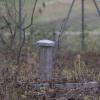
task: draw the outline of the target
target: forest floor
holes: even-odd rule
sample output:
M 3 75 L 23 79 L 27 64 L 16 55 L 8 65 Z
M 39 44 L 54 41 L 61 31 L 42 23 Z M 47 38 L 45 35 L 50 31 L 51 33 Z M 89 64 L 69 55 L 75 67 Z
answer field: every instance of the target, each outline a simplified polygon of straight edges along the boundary
M 67 52 L 58 53 L 56 57 L 55 66 L 59 68 L 60 72 L 60 74 L 58 74 L 58 79 L 56 80 L 59 84 L 59 82 L 64 82 L 67 78 L 67 82 L 80 82 L 84 80 L 84 78 L 86 82 L 95 81 L 100 82 L 100 54 L 93 52 L 82 53 L 82 54 L 78 52 L 77 53 Z M 36 98 L 46 97 L 48 99 L 45 99 L 46 100 L 74 100 L 76 98 L 81 98 L 77 100 L 91 100 L 90 98 L 96 98 L 92 100 L 98 100 L 100 99 L 98 99 L 100 95 L 99 96 L 100 91 L 95 89 L 94 90 L 90 89 L 85 90 L 77 89 L 64 89 L 48 88 L 49 89 L 43 88 L 37 89 L 33 89 L 28 82 L 28 79 L 31 79 L 30 77 L 34 77 L 34 74 L 28 75 L 29 74 L 32 72 L 32 68 L 30 71 L 29 68 L 30 66 L 34 67 L 34 65 L 30 65 L 33 63 L 27 64 L 26 63 L 26 67 L 22 65 L 23 68 L 21 72 L 23 72 L 27 70 L 28 72 L 21 75 L 26 75 L 23 77 L 27 77 L 27 81 L 22 80 L 24 81 L 22 82 L 26 82 L 21 85 L 23 86 L 21 86 L 17 84 L 15 89 L 14 92 L 15 94 L 18 91 L 22 91 L 20 92 L 22 93 L 18 92 L 18 94 L 20 99 L 17 100 L 26 100 L 26 98 L 33 98 L 35 100 L 36 100 Z M 80 71 L 82 72 L 80 73 L 84 73 L 84 76 L 79 76 L 80 79 L 81 77 L 81 81 L 75 80 L 71 80 L 76 77 L 75 74 L 71 73 L 73 72 L 75 67 L 74 68 L 74 63 L 78 54 L 79 55 L 81 56 L 81 61 L 85 66 L 84 65 L 85 69 Z M 4 70 L 5 67 L 12 68 L 8 65 L 3 62 L 7 60 L 7 53 L 1 53 L 0 51 L 0 70 L 1 74 L 3 70 L 1 69 L 2 67 Z M 11 91 L 12 88 L 15 88 L 12 85 L 13 80 L 5 80 L 6 82 L 6 87 L 10 87 L 11 85 L 11 88 L 7 88 L 6 91 Z M 0 90 L 1 92 L 3 87 L 0 83 Z M 25 59 L 29 60 L 31 57 L 31 56 L 28 58 L 25 57 Z M 31 82 L 35 83 L 35 80 L 31 80 Z M 8 79 L 11 74 L 10 72 L 8 76 Z M 45 97 L 43 94 L 41 93 L 45 93 Z M 8 92 L 6 93 L 10 94 L 10 92 Z M 1 96 L 0 94 L 0 98 L 3 98 Z M 44 100 L 44 99 L 39 99 L 40 100 Z M 33 62 L 35 61 L 33 58 Z M 14 93 L 13 95 L 16 97 Z M 36 82 L 41 82 L 39 81 L 38 81 Z M 44 82 L 49 82 L 47 81 L 46 81 Z M 69 99 L 66 98 L 70 97 L 69 98 Z M 27 95 L 26 93 L 27 90 Z M 0 99 L 2 100 L 4 99 Z M 28 99 L 30 100 L 32 99 Z M 10 57 L 10 54 L 9 55 Z M 83 98 L 85 99 L 82 99 Z M 29 81 L 30 82 L 30 80 Z
M 100 81 L 100 76 L 99 78 L 100 72 L 100 55 L 99 53 L 91 52 L 82 53 L 78 52 L 74 53 L 73 52 L 69 52 L 61 51 L 62 52 L 58 53 L 56 57 L 54 63 L 55 61 L 55 66 L 54 64 L 55 69 L 57 66 L 59 70 L 60 68 L 61 74 L 60 72 L 61 79 L 64 75 L 66 78 L 67 74 L 68 74 L 75 70 L 74 67 L 75 69 L 75 65 L 74 65 L 77 58 L 76 59 L 77 55 L 80 55 L 80 62 L 81 60 L 80 64 L 83 64 L 79 66 L 81 67 L 82 65 L 82 69 L 84 65 L 86 71 L 87 69 L 90 73 L 91 74 L 96 75 L 98 79 L 96 79 Z M 38 58 L 31 55 L 33 54 L 30 54 L 26 55 L 26 53 L 23 53 L 23 55 L 22 59 L 25 59 L 23 60 L 22 61 L 22 66 L 21 70 L 23 70 L 23 74 L 24 72 L 29 75 L 25 75 L 26 78 L 28 76 L 29 78 L 30 74 L 30 73 L 28 71 L 32 71 L 32 75 L 34 75 L 34 72 L 35 72 L 36 75 L 36 73 L 35 71 L 36 71 L 37 63 L 38 63 L 36 59 Z M 9 52 L 9 55 L 8 52 L 4 52 L 6 53 L 0 53 L 0 68 L 3 68 L 7 66 L 11 66 L 6 64 L 13 64 L 13 59 L 15 62 L 16 58 L 15 59 L 16 55 L 14 54 L 11 53 L 13 52 Z M 15 66 L 17 65 L 10 65 L 14 67 Z M 12 59 L 12 63 L 11 61 L 10 59 Z M 92 76 L 89 78 L 93 78 Z M 36 70 L 34 71 L 34 69 Z M 27 70 L 27 73 L 26 72 Z

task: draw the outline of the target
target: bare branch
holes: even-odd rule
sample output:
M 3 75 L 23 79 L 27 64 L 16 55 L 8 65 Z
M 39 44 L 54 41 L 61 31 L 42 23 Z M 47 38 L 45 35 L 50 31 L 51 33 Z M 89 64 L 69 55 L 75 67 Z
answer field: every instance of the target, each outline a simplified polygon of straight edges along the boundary
M 38 0 L 35 0 L 35 3 L 32 11 L 31 20 L 30 24 L 23 29 L 25 30 L 29 28 L 33 25 L 33 19 L 35 11 L 37 4 Z
M 11 23 L 7 20 L 5 16 L 3 16 L 3 18 L 7 25 L 10 31 L 11 35 L 13 35 L 12 26 L 11 28 Z

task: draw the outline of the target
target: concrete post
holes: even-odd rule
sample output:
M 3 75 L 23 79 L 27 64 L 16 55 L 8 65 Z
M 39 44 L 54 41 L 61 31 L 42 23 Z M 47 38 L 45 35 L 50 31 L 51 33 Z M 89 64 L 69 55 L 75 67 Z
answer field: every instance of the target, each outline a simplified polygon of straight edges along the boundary
M 39 68 L 38 73 L 40 80 L 44 81 L 47 80 L 48 81 L 52 79 L 52 75 L 53 67 L 52 69 L 53 63 L 53 48 L 55 44 L 53 41 L 49 40 L 39 40 L 37 43 L 39 47 Z

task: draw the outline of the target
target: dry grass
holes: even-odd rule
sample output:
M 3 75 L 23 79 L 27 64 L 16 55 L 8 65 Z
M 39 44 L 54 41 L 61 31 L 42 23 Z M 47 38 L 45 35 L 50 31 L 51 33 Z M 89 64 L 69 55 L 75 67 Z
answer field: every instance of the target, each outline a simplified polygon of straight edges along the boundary
M 4 66 L 4 67 L 1 74 L 2 75 L 2 79 L 4 83 L 5 84 L 0 84 L 0 99 L 3 100 L 17 100 L 15 99 L 22 100 L 53 100 L 55 97 L 55 100 L 71 100 L 66 98 L 69 98 L 67 97 L 74 98 L 81 98 L 78 100 L 90 100 L 90 98 L 93 100 L 99 100 L 99 91 L 95 90 L 97 89 L 91 90 L 92 89 L 87 90 L 73 89 L 65 89 L 47 88 L 42 87 L 35 89 L 37 88 L 33 88 L 30 84 L 30 82 L 34 82 L 39 83 L 41 82 L 38 80 L 34 80 L 35 78 L 35 74 L 34 69 L 37 65 L 36 59 L 36 55 L 29 51 L 27 51 L 27 56 L 26 53 L 26 49 L 24 53 L 23 51 L 22 61 L 21 61 L 22 63 L 20 67 L 21 67 L 19 72 L 20 74 L 21 75 L 17 78 L 21 80 L 26 82 L 20 85 L 16 83 L 15 77 L 13 73 L 14 73 L 14 70 L 11 70 L 16 66 L 14 63 L 10 62 L 10 65 Z M 99 72 L 99 67 L 97 71 L 96 70 L 96 66 L 95 66 L 99 60 L 100 56 L 98 54 L 91 52 L 93 53 L 81 54 L 81 55 L 81 62 L 79 62 L 78 63 L 81 63 L 80 68 L 81 66 L 80 70 L 77 70 L 79 68 L 79 64 L 74 65 L 75 61 L 77 63 L 77 55 L 78 53 L 68 53 L 64 51 L 60 51 L 57 55 L 55 66 L 56 68 L 56 73 L 57 77 L 55 77 L 55 82 L 78 82 L 93 81 L 95 80 L 100 81 L 100 76 L 99 78 L 100 73 Z M 85 62 L 87 59 L 88 60 L 84 67 L 82 61 Z M 10 60 L 11 59 L 10 54 L 10 52 L 8 56 Z M 5 56 L 7 57 L 7 53 Z M 90 66 L 93 65 L 94 63 L 94 66 Z M 93 70 L 91 69 L 92 67 L 93 69 Z M 87 63 L 88 61 L 88 65 Z M 45 82 L 47 82 L 46 80 Z M 52 82 L 54 82 L 53 80 Z M 76 71 L 75 69 L 76 68 Z

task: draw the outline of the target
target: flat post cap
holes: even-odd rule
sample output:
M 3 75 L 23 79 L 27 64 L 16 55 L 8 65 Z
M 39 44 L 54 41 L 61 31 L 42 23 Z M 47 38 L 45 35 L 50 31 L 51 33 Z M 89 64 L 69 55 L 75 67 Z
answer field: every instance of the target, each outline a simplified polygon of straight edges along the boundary
M 40 46 L 53 47 L 55 45 L 54 41 L 48 40 L 49 39 L 45 39 L 37 41 L 37 44 Z

